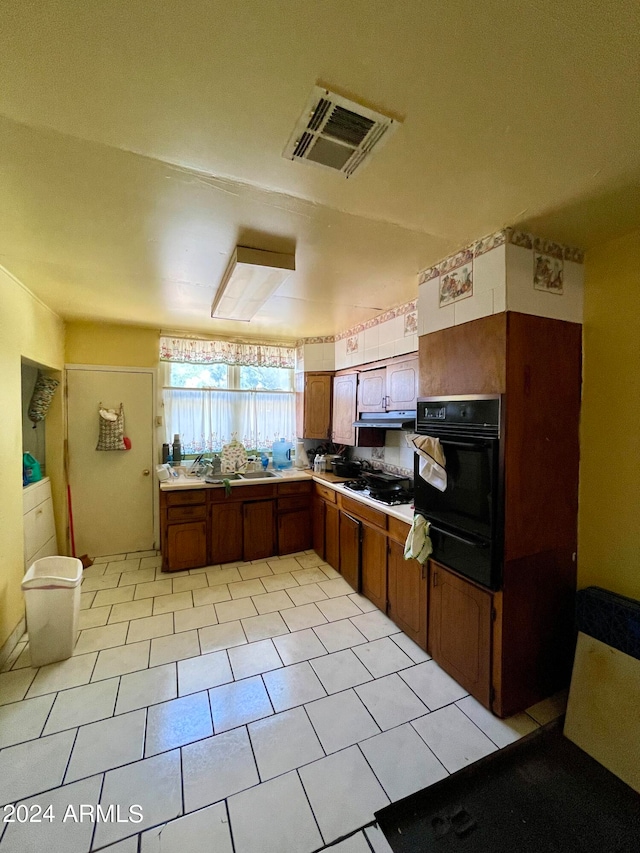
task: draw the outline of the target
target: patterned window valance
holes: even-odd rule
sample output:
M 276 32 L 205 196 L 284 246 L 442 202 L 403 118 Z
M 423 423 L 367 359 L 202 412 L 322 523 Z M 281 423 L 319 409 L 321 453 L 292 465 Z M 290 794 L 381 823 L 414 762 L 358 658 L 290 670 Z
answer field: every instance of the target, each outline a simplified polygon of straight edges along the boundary
M 232 365 L 289 368 L 293 369 L 295 365 L 295 348 L 291 347 L 241 343 L 217 340 L 204 340 L 168 337 L 161 336 L 160 341 L 160 361 L 188 363 L 221 363 Z

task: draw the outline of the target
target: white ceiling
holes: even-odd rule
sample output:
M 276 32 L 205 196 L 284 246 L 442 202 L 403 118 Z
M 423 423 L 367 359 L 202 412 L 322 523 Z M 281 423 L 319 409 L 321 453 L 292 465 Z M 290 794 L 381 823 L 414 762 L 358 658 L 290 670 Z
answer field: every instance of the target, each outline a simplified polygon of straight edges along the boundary
M 4 0 L 0 7 L 0 262 L 65 318 L 89 318 L 206 333 L 275 338 L 331 334 L 416 296 L 418 271 L 467 243 L 510 223 L 583 249 L 640 225 L 640 8 L 635 0 L 510 0 L 247 0 L 243 3 L 213 0 L 111 0 L 107 3 L 59 2 L 43 4 Z M 397 132 L 352 179 L 281 158 L 282 150 L 316 81 L 403 121 Z M 296 253 L 296 272 L 249 325 L 211 320 L 208 309 L 235 243 Z

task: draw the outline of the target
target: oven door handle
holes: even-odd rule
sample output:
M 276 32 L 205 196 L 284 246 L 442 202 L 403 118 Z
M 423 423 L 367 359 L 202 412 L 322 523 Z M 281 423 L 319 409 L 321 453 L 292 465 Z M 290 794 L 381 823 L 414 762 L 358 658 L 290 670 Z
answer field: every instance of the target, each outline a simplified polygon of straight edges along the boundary
M 489 547 L 489 542 L 483 540 L 469 539 L 438 527 L 431 522 L 430 527 L 437 532 L 455 539 L 472 546 L 485 549 Z
M 456 447 L 460 447 L 477 450 L 486 450 L 486 444 L 482 444 L 475 442 L 467 442 L 455 440 L 450 440 L 446 438 L 441 438 L 441 445 L 450 445 Z

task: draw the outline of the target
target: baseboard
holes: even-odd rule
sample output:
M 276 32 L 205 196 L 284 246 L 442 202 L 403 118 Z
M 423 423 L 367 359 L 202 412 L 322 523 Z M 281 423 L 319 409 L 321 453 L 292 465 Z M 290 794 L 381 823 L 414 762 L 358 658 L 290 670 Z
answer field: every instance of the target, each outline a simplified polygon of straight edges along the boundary
M 0 650 L 0 667 L 2 667 L 11 655 L 26 630 L 26 621 L 24 616 L 23 616 Z

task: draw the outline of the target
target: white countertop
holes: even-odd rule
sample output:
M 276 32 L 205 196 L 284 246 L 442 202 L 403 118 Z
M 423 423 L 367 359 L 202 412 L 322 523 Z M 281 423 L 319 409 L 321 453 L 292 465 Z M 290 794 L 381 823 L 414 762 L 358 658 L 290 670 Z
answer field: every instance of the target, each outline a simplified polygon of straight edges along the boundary
M 276 477 L 257 478 L 242 480 L 231 480 L 229 484 L 233 488 L 250 485 L 275 484 L 284 481 L 303 481 L 311 478 L 315 481 L 351 498 L 381 511 L 406 523 L 411 524 L 414 512 L 411 504 L 389 506 L 345 488 L 343 482 L 334 482 L 326 477 L 314 475 L 312 471 L 293 468 L 275 472 Z M 182 474 L 178 477 L 160 483 L 160 489 L 164 491 L 172 491 L 188 489 L 208 489 L 223 488 L 223 484 L 211 484 L 197 478 Z
M 276 484 L 285 480 L 307 480 L 313 475 L 311 471 L 292 468 L 280 471 L 270 472 L 276 476 L 256 477 L 249 479 L 230 480 L 229 484 L 232 488 L 256 484 Z M 224 483 L 208 483 L 201 479 L 181 473 L 179 477 L 160 482 L 160 490 L 165 491 L 172 491 L 188 489 L 201 489 L 224 488 Z M 226 474 L 214 475 L 222 480 Z

